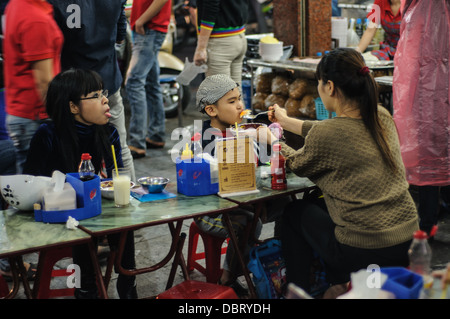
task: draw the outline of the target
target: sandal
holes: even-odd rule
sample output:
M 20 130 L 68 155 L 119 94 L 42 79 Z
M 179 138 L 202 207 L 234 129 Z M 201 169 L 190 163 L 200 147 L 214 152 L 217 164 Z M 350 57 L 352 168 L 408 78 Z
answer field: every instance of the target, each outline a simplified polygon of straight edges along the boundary
M 146 156 L 146 151 L 133 146 L 128 146 L 130 150 L 131 154 L 134 160 L 135 159 L 141 158 Z
M 30 263 L 28 268 L 26 272 L 28 281 L 32 281 L 35 280 L 37 271 L 37 264 L 31 263 Z M 10 271 L 7 273 L 3 272 L 2 275 L 4 279 L 8 282 L 12 282 L 13 280 L 11 271 Z M 19 272 L 19 276 L 20 278 L 20 274 Z

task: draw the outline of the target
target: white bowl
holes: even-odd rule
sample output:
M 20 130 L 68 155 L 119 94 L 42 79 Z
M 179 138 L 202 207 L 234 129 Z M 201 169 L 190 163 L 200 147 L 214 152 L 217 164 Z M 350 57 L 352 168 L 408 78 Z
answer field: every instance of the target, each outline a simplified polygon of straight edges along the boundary
M 279 41 L 281 42 L 275 43 L 266 43 L 260 42 L 259 45 L 259 53 L 262 59 L 269 62 L 275 62 L 280 60 L 283 55 L 283 42 Z
M 6 202 L 17 209 L 24 210 L 33 210 L 33 204 L 42 202 L 43 193 L 45 189 L 53 184 L 51 177 L 42 176 L 24 175 L 18 174 L 20 175 L 8 175 L 0 176 L 0 181 L 1 193 Z

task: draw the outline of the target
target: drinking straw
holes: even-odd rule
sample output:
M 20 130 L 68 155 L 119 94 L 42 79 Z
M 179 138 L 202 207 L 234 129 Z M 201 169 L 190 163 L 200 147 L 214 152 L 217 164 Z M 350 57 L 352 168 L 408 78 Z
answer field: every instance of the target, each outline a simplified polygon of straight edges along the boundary
M 117 163 L 115 153 L 114 145 L 111 145 L 113 158 L 116 172 L 116 175 L 119 176 Z
M 235 123 L 236 137 L 237 139 L 238 137 L 238 125 L 236 121 Z

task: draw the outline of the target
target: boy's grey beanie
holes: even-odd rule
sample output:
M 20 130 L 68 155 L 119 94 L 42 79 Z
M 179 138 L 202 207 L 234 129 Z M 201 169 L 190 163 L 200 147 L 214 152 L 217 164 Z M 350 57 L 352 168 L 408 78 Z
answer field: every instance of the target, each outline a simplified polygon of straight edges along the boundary
M 201 112 L 205 106 L 216 103 L 216 102 L 230 91 L 240 85 L 233 80 L 227 75 L 223 74 L 217 74 L 206 77 L 200 85 L 197 92 L 196 99 L 196 104 Z

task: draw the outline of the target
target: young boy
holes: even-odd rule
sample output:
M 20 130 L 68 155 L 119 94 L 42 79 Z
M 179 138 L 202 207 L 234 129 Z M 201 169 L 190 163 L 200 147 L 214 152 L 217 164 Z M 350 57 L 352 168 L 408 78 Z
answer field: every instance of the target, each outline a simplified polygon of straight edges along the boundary
M 217 74 L 208 77 L 201 83 L 197 92 L 196 101 L 200 111 L 208 115 L 210 119 L 203 122 L 202 137 L 202 145 L 204 152 L 208 152 L 212 156 L 214 156 L 215 137 L 226 137 L 226 129 L 242 121 L 240 114 L 244 109 L 238 84 L 228 76 L 223 74 Z M 232 287 L 238 295 L 244 293 L 244 288 L 236 281 L 239 268 L 233 245 L 229 245 L 227 251 L 223 267 L 223 273 L 218 283 Z M 196 223 L 202 231 L 217 236 L 225 238 L 229 237 L 227 230 L 222 219 L 222 214 L 200 217 L 195 219 Z M 232 222 L 234 230 L 239 241 L 242 237 L 247 223 L 252 221 L 253 217 L 253 212 L 242 209 L 239 209 L 229 215 Z M 258 223 L 255 232 L 255 237 L 258 238 L 261 232 L 262 226 L 261 220 Z M 244 258 L 248 256 L 248 252 L 255 242 L 250 241 L 247 245 Z M 238 247 L 242 247 L 240 242 Z

